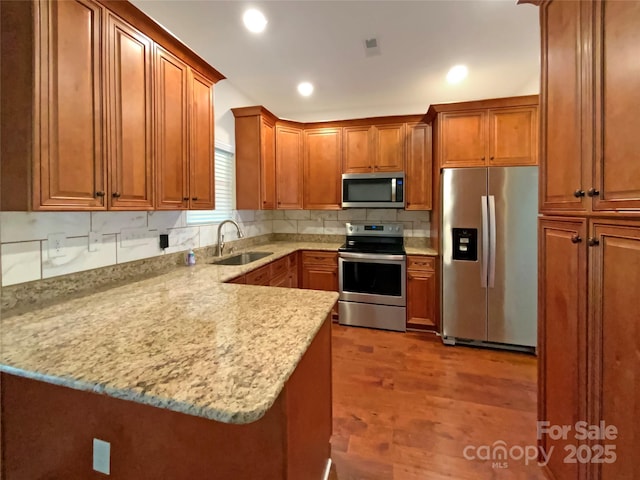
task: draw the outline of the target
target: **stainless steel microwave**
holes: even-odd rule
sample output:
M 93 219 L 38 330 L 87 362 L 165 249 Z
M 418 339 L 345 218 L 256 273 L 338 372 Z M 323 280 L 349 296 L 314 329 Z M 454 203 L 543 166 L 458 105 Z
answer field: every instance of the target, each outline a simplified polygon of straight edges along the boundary
M 405 208 L 404 183 L 404 173 L 371 173 L 353 174 L 342 174 L 342 208 Z

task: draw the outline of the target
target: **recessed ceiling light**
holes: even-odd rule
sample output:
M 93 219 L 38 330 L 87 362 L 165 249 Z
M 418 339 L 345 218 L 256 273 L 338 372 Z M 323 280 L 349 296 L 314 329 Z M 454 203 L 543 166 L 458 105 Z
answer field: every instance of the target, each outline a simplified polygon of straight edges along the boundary
M 468 74 L 468 70 L 466 66 L 462 65 L 456 65 L 450 69 L 446 76 L 448 83 L 452 84 L 456 84 L 461 82 Z
M 314 88 L 312 84 L 308 82 L 303 82 L 298 85 L 298 92 L 303 96 L 310 96 L 313 92 Z
M 244 12 L 243 21 L 245 25 L 248 30 L 255 33 L 259 33 L 263 31 L 266 27 L 267 21 L 264 15 L 258 10 L 254 9 L 250 9 Z

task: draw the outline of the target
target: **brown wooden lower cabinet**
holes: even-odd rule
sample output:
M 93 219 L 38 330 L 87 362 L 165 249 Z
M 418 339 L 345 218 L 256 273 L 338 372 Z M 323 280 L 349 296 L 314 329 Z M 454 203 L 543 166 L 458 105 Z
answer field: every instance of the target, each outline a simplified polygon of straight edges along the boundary
M 427 330 L 438 331 L 439 327 L 439 322 L 437 316 L 437 288 L 435 264 L 436 264 L 436 259 L 432 257 L 416 256 L 407 256 L 407 329 L 418 330 Z
M 301 255 L 302 260 L 301 264 L 302 280 L 301 288 L 308 289 L 331 291 L 338 291 L 338 261 L 336 252 L 318 251 L 303 251 Z M 333 311 L 334 315 L 338 316 L 338 304 L 336 303 Z
M 327 318 L 273 405 L 262 418 L 252 423 L 241 425 L 224 423 L 95 393 L 76 390 L 39 381 L 2 373 L 2 441 L 3 453 L 0 477 L 8 479 L 87 479 L 103 477 L 92 470 L 92 441 L 94 437 L 111 443 L 110 478 L 116 480 L 143 479 L 263 479 L 282 480 L 321 479 L 331 453 L 330 440 L 332 428 L 331 381 L 331 321 Z
M 539 419 L 553 425 L 571 426 L 567 441 L 553 440 L 550 435 L 542 435 L 541 446 L 548 450 L 552 446 L 556 447 L 547 468 L 551 478 L 558 480 L 634 480 L 640 468 L 637 446 L 640 435 L 639 408 L 640 386 L 640 305 L 638 299 L 640 280 L 640 222 L 551 217 L 540 219 L 539 246 L 539 320 L 540 340 Z M 616 429 L 615 438 L 594 439 L 581 445 L 576 436 L 576 421 L 585 421 L 590 425 L 600 426 L 602 422 Z M 566 444 L 577 445 L 581 455 L 576 463 L 567 463 L 572 447 Z

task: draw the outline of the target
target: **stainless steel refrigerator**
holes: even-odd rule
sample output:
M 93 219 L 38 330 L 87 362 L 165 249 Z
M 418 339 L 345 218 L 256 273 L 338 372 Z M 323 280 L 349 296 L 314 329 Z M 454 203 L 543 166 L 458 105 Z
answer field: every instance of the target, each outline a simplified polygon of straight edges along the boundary
M 536 348 L 537 332 L 537 223 L 538 167 L 492 167 L 476 168 L 442 169 L 442 231 L 441 241 L 442 263 L 441 320 L 443 341 L 447 344 L 466 343 L 516 349 L 530 350 Z

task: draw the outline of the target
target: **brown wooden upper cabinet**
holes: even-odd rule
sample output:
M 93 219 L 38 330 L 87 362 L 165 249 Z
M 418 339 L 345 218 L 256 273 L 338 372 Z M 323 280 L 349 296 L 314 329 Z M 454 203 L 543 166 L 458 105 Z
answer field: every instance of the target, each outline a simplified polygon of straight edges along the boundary
M 212 178 L 210 192 L 203 191 L 199 178 L 204 175 L 204 138 L 213 147 L 213 84 L 224 77 L 128 2 L 105 2 L 89 0 L 8 2 L 2 6 L 0 46 L 3 70 L 12 73 L 3 77 L 1 125 L 3 172 L 1 190 L 2 210 L 147 210 L 155 208 L 213 208 Z M 203 90 L 188 82 L 190 78 L 199 78 L 192 66 L 207 75 L 208 102 L 203 103 Z M 190 179 L 188 162 L 197 157 L 194 167 L 200 173 Z M 213 148 L 208 155 L 208 175 L 213 173 Z M 207 202 L 192 201 L 193 196 L 202 196 Z M 196 195 L 189 195 L 190 187 L 198 191 Z
M 395 124 L 363 125 L 343 127 L 343 173 L 349 173 L 400 172 L 404 170 L 405 148 L 405 123 Z
M 109 117 L 108 130 L 109 134 L 110 188 L 107 193 L 109 208 L 114 209 L 154 209 L 153 161 L 152 70 L 153 45 L 151 40 L 139 31 L 109 12 L 107 28 L 108 93 Z
M 640 79 L 634 70 L 634 59 L 640 43 L 640 30 L 635 27 L 640 21 L 640 9 L 636 2 L 601 1 L 597 2 L 569 2 L 551 1 L 541 5 L 541 24 L 546 40 L 543 44 L 542 95 L 553 100 L 541 111 L 541 189 L 540 208 L 543 213 L 571 215 L 612 212 L 637 212 L 640 208 L 640 136 L 636 134 L 640 128 L 640 121 L 635 113 L 640 106 L 640 99 L 637 94 L 640 84 Z M 584 109 L 583 104 L 595 96 L 593 111 Z M 581 45 L 594 45 L 584 50 Z
M 538 96 L 526 96 L 450 104 L 431 105 L 427 114 L 427 121 L 433 122 L 437 143 L 436 159 L 440 168 L 458 167 L 507 166 L 538 165 Z
M 341 208 L 341 172 L 340 159 L 342 132 L 341 128 L 317 128 L 304 130 L 304 209 L 333 210 Z
M 432 155 L 431 126 L 425 123 L 411 122 L 406 124 L 406 155 L 405 180 L 406 210 L 431 210 L 432 206 Z
M 276 178 L 276 196 L 278 209 L 303 209 L 303 189 L 304 165 L 303 158 L 304 154 L 303 143 L 304 138 L 303 129 L 296 124 L 282 123 L 278 122 L 276 126 L 276 137 L 275 141 L 276 149 L 275 164 Z
M 236 199 L 237 209 L 255 210 L 260 209 L 274 209 L 276 204 L 275 168 L 276 164 L 275 131 L 276 117 L 263 107 L 232 108 L 235 119 L 236 153 Z

